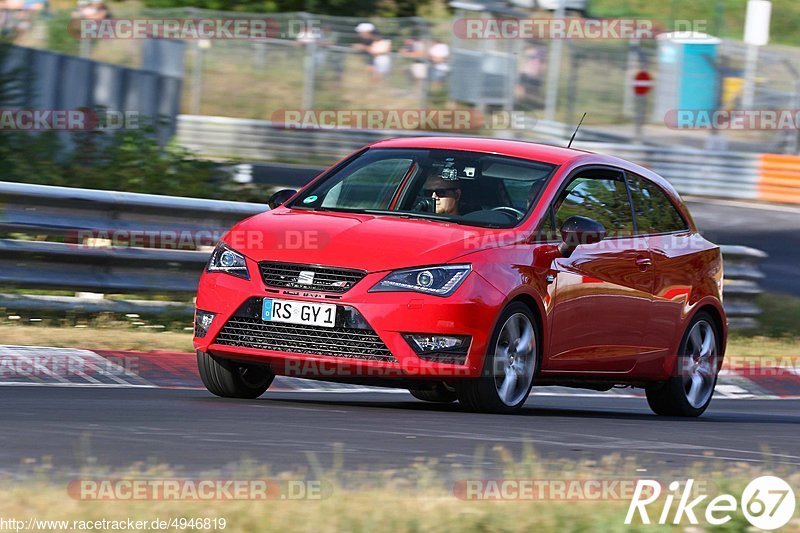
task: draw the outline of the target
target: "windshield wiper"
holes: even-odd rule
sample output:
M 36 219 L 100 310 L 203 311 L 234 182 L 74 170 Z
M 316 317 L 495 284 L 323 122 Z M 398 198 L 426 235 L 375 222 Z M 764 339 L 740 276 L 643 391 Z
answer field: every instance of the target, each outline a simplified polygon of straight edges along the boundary
M 319 207 L 317 208 L 305 208 L 313 211 L 330 212 L 337 212 L 363 214 L 396 216 L 410 218 L 421 218 L 447 221 L 451 221 L 451 219 L 445 215 L 438 215 L 434 213 L 412 212 L 372 209 L 345 208 L 343 207 Z

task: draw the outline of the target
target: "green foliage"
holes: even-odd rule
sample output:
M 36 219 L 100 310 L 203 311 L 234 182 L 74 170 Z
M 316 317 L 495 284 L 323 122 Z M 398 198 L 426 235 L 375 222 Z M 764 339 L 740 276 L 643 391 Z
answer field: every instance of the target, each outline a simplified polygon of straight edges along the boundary
M 794 296 L 770 293 L 766 293 L 759 296 L 756 304 L 763 310 L 759 318 L 760 328 L 752 333 L 779 338 L 795 339 L 800 338 L 800 298 Z
M 71 35 L 68 30 L 68 25 L 71 19 L 71 13 L 68 11 L 55 11 L 47 20 L 47 49 L 53 51 L 73 55 L 79 54 L 80 41 Z
M 163 147 L 159 144 L 152 125 L 143 124 L 139 129 L 122 129 L 110 133 L 98 130 L 77 132 L 55 131 L 40 132 L 0 131 L 0 159 L 3 163 L 2 180 L 8 181 L 157 194 L 265 202 L 270 188 L 256 186 L 242 187 L 233 183 L 228 173 L 221 170 L 218 164 L 197 159 L 187 150 L 171 143 Z M 19 66 L 0 76 L 0 108 L 27 106 L 29 81 L 25 69 Z M 0 43 L 0 65 L 7 65 L 11 49 L 7 44 Z
M 164 147 L 160 147 L 150 129 L 119 130 L 114 133 L 93 132 L 65 133 L 46 132 L 38 134 L 19 132 L 0 132 L 0 158 L 4 163 L 3 180 L 30 183 L 156 194 L 263 202 L 269 197 L 269 187 L 241 186 L 233 183 L 228 173 L 221 170 L 217 163 L 197 159 L 187 150 L 171 143 Z

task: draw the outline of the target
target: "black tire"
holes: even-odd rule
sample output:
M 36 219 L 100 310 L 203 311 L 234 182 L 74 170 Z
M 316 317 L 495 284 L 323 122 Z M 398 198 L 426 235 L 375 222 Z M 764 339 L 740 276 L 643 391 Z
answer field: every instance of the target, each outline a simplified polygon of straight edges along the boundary
M 518 412 L 527 400 L 535 377 L 540 365 L 541 352 L 540 341 L 541 336 L 537 322 L 529 307 L 520 302 L 513 302 L 502 312 L 489 342 L 481 378 L 464 380 L 454 383 L 459 402 L 469 411 L 510 414 Z M 533 340 L 532 359 L 533 366 L 530 372 L 530 383 L 519 388 L 523 393 L 519 400 L 509 404 L 501 399 L 496 383 L 495 360 L 499 337 L 507 321 L 518 314 L 525 315 L 532 327 Z
M 690 322 L 682 339 L 675 369 L 672 376 L 668 381 L 654 384 L 646 388 L 646 393 L 648 404 L 653 412 L 658 415 L 665 416 L 698 417 L 703 414 L 710 404 L 716 383 L 721 355 L 720 338 L 720 333 L 714 320 L 706 311 L 700 311 Z M 709 328 L 714 336 L 714 364 L 712 372 L 713 376 L 709 377 L 710 391 L 706 399 L 693 403 L 689 398 L 687 376 L 688 369 L 693 368 L 691 349 L 694 343 L 690 341 L 690 335 L 696 327 Z
M 436 383 L 432 388 L 422 389 L 409 389 L 409 392 L 416 398 L 423 401 L 437 403 L 448 403 L 455 402 L 458 398 L 455 390 L 447 386 L 443 383 Z
M 209 391 L 218 396 L 227 398 L 254 399 L 262 395 L 269 387 L 274 379 L 274 375 L 268 366 L 244 364 L 213 356 L 205 352 L 197 351 L 197 358 L 199 373 L 204 384 Z

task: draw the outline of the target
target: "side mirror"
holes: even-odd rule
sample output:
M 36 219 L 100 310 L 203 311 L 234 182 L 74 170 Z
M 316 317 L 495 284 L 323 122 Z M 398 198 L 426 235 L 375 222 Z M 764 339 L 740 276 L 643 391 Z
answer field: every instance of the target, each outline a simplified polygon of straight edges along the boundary
M 297 191 L 292 189 L 283 189 L 276 192 L 269 198 L 268 203 L 270 209 L 274 209 L 279 206 L 286 202 L 286 201 L 297 193 Z
M 559 252 L 565 257 L 569 257 L 579 245 L 593 244 L 599 242 L 605 238 L 606 234 L 606 230 L 602 224 L 590 218 L 581 216 L 572 216 L 563 223 L 560 229 L 562 241 L 559 245 Z

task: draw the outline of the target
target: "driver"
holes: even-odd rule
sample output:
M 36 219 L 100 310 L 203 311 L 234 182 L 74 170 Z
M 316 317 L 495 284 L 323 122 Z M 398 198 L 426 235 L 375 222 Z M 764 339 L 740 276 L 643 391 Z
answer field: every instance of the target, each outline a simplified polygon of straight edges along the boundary
M 423 194 L 434 199 L 435 203 L 435 213 L 449 215 L 459 215 L 459 203 L 462 192 L 462 187 L 459 179 L 444 179 L 440 172 L 432 172 L 428 177 L 423 187 Z

